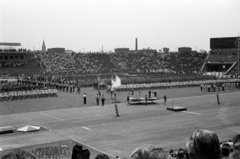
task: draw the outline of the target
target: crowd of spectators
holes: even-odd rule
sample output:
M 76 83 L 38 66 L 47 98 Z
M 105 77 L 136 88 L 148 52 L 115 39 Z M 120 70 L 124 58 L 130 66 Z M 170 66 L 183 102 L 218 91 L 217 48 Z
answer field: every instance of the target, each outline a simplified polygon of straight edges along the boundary
M 48 146 L 46 147 L 40 147 L 33 150 L 30 152 L 33 154 L 39 159 L 47 159 L 45 158 L 52 159 L 71 159 L 71 151 L 69 147 L 67 146 Z
M 222 51 L 216 50 L 212 50 L 209 52 L 213 55 L 237 55 L 238 53 L 235 49 L 234 51 L 232 50 L 226 50 Z
M 135 148 L 127 159 L 240 159 L 240 134 L 233 137 L 233 139 L 225 142 L 221 142 L 218 136 L 215 132 L 208 130 L 203 129 L 195 130 L 186 142 L 186 148 L 180 148 L 176 150 L 171 150 L 166 151 L 159 145 L 148 145 L 142 146 Z M 112 158 L 112 157 L 102 153 L 98 154 L 94 157 L 93 157 L 88 149 L 83 149 L 82 145 L 76 144 L 71 151 L 69 147 L 65 146 L 56 146 L 35 148 L 35 149 L 29 151 L 19 150 L 7 153 L 2 155 L 0 159 L 20 159 L 24 158 L 29 159 L 46 159 L 44 158 L 53 159 L 91 159 L 108 159 Z M 115 159 L 119 158 L 117 155 Z
M 111 60 L 109 55 L 105 53 L 96 53 L 80 54 L 82 53 L 76 54 L 75 53 L 69 54 L 55 53 L 51 53 L 45 52 L 47 53 L 38 53 L 37 55 L 41 65 L 45 67 L 46 69 L 46 73 L 49 73 L 57 75 L 75 75 L 84 74 L 105 73 L 110 73 L 108 72 L 112 70 L 112 71 L 116 70 L 115 66 L 114 65 L 110 60 Z
M 204 61 L 208 54 L 204 53 L 190 52 L 180 52 L 160 53 L 154 52 L 150 53 L 144 52 L 133 53 L 135 52 L 127 53 L 103 53 L 99 52 L 95 53 L 57 53 L 41 52 L 33 53 L 27 52 L 29 58 L 23 63 L 21 62 L 1 62 L 0 66 L 1 65 L 12 67 L 17 66 L 23 66 L 27 64 L 32 60 L 37 62 L 39 67 L 43 68 L 45 73 L 55 75 L 81 75 L 94 74 L 117 73 L 127 73 L 131 74 L 136 73 L 151 73 L 174 74 L 178 75 L 187 74 L 197 74 Z M 209 56 L 206 62 L 235 62 L 237 58 L 237 53 L 229 51 L 224 52 L 214 51 L 210 51 Z
M 4 61 L 0 61 L 0 76 L 3 75 L 7 74 L 11 75 L 16 76 L 19 74 L 30 74 L 43 73 L 43 69 L 44 71 L 45 69 L 41 64 L 41 63 L 36 55 L 32 53 L 28 52 L 23 56 L 25 56 L 24 60 L 21 60 L 19 59 L 15 61 L 13 60 Z
M 107 53 L 89 53 L 85 54 L 81 53 L 76 54 L 76 53 L 69 54 L 57 53 L 50 53 L 47 52 L 43 53 L 38 53 L 37 55 L 41 65 L 45 67 L 47 73 L 56 74 L 67 75 L 92 74 L 117 72 L 120 73 L 163 73 L 186 74 L 190 74 L 197 73 L 200 67 L 203 62 L 206 55 L 205 53 L 193 53 L 185 52 L 167 53 L 169 54 L 161 53 L 149 53 L 145 52 L 135 53 L 123 53 L 119 54 L 113 53 L 105 54 Z
M 238 57 L 237 55 L 213 55 L 211 54 L 207 60 L 207 61 L 214 62 L 236 62 L 236 61 Z
M 5 62 L 0 62 L 0 67 L 20 67 L 25 65 L 26 63 L 26 61 L 7 61 Z
M 163 73 L 188 74 L 197 73 L 200 68 L 200 67 L 203 62 L 206 55 L 205 53 L 194 53 L 186 52 L 164 53 L 146 53 L 142 52 L 144 53 L 128 53 L 116 54 L 112 54 L 113 59 L 117 63 L 119 67 L 121 72 L 142 72 Z
M 207 61 L 214 62 L 236 62 L 238 58 L 237 54 L 236 52 L 228 51 L 210 51 L 210 54 L 208 59 L 207 60 Z
M 54 53 L 38 53 L 37 55 L 40 60 L 40 65 L 43 65 L 45 68 L 45 72 L 53 74 L 72 74 L 74 69 L 76 69 L 74 57 L 70 54 Z

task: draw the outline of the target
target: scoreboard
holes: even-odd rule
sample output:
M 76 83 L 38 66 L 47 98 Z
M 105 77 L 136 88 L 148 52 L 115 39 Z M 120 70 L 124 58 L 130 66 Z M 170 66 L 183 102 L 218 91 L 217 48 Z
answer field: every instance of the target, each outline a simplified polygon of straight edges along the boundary
M 237 46 L 236 42 L 238 38 L 239 37 L 229 37 L 225 38 L 210 38 L 210 48 L 213 49 L 232 49 L 237 48 Z

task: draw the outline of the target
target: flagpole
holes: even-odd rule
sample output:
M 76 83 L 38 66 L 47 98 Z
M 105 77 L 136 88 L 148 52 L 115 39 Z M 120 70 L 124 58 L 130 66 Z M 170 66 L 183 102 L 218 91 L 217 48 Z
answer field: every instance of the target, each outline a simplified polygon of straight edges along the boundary
M 238 33 L 238 38 L 237 42 L 238 50 L 238 78 L 239 76 L 239 39 L 240 41 L 239 36 L 239 31 Z

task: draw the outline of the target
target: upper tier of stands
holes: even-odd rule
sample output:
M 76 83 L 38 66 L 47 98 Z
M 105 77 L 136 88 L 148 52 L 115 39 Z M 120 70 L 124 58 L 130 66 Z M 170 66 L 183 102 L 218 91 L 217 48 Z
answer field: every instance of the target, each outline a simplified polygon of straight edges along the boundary
M 0 75 L 8 74 L 12 75 L 27 74 L 38 74 L 43 72 L 45 68 L 41 67 L 40 66 L 39 59 L 38 61 L 37 56 L 32 53 L 28 53 L 30 52 L 26 53 L 26 60 L 23 62 L 8 62 L 3 64 L 3 62 L 0 62 Z
M 207 54 L 203 53 L 178 52 L 172 53 L 127 53 L 117 54 L 113 53 L 109 54 L 103 53 L 91 53 L 85 54 L 81 53 L 77 54 L 73 53 L 72 54 L 54 53 L 40 53 L 33 53 L 27 52 L 26 57 L 26 61 L 20 64 L 15 62 L 1 63 L 0 75 L 5 74 L 15 75 L 24 74 L 42 74 L 43 72 L 54 75 L 72 75 L 93 74 L 116 73 L 159 73 L 182 74 L 192 74 L 198 72 Z
M 129 54 L 128 53 L 122 54 L 112 54 L 113 59 L 118 63 L 120 70 L 126 71 L 129 72 L 150 72 L 171 73 L 183 73 L 181 74 L 190 73 L 197 73 L 203 61 L 206 54 L 184 52 L 179 52 L 181 53 L 170 53 L 166 54 L 152 53 L 141 53 L 133 54 L 135 53 Z
M 211 51 L 209 56 L 207 60 L 207 61 L 212 62 L 230 62 L 232 63 L 237 61 L 238 57 L 238 56 L 236 52 L 228 51 L 223 52 Z
M 103 53 L 73 54 L 51 53 L 37 53 L 40 63 L 46 68 L 45 72 L 53 74 L 73 75 L 86 74 L 109 73 L 117 72 L 126 73 L 149 73 L 149 72 L 187 74 L 197 73 L 199 70 L 205 58 L 206 54 L 198 53 L 191 53 L 186 52 L 182 53 L 171 53 L 167 54 L 159 53 L 129 53 L 117 54 L 113 53 L 109 54 Z

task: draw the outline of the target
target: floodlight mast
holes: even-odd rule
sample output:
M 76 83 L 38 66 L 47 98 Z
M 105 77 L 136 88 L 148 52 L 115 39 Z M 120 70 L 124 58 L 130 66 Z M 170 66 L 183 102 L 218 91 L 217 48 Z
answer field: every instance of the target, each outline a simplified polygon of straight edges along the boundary
M 237 44 L 238 48 L 238 78 L 239 76 L 239 47 L 240 43 L 239 32 L 238 34 Z

